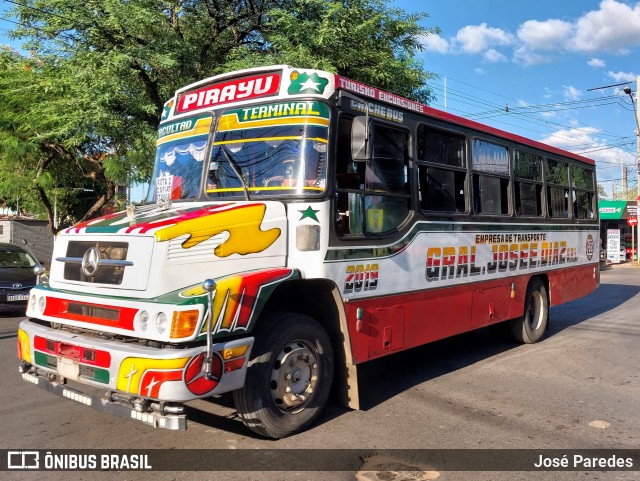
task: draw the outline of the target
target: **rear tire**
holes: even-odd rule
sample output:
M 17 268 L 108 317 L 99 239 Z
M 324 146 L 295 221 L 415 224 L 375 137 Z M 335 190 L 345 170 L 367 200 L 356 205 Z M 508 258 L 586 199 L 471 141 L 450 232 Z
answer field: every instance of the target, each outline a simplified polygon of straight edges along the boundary
M 537 342 L 542 338 L 548 325 L 549 309 L 549 303 L 546 286 L 538 277 L 531 279 L 527 289 L 523 316 L 511 321 L 511 332 L 514 339 L 519 342 L 529 344 Z
M 242 421 L 251 430 L 263 436 L 279 439 L 305 430 L 316 422 L 329 397 L 333 375 L 334 363 L 331 342 L 324 328 L 312 318 L 299 314 L 285 313 L 269 319 L 263 319 L 255 334 L 256 339 L 249 363 L 244 388 L 233 392 L 235 406 Z

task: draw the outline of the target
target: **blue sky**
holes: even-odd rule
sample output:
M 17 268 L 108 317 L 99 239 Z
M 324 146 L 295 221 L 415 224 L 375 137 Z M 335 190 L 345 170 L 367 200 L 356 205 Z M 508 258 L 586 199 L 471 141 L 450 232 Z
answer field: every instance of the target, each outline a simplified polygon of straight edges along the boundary
M 636 124 L 629 96 L 619 90 L 625 86 L 594 91 L 590 89 L 629 81 L 635 98 L 636 78 L 640 73 L 640 2 L 625 0 L 546 0 L 506 2 L 502 0 L 430 0 L 422 1 L 398 0 L 394 4 L 408 11 L 426 11 L 431 17 L 422 24 L 442 29 L 440 36 L 429 36 L 422 41 L 425 49 L 421 56 L 426 70 L 436 73 L 440 78 L 429 83 L 439 99 L 432 106 L 443 109 L 445 105 L 444 87 L 446 78 L 446 110 L 467 117 L 593 158 L 597 164 L 599 181 L 611 196 L 614 183 L 618 192 L 621 187 L 621 165 L 628 165 L 628 187 L 636 188 Z
M 446 110 L 493 126 L 582 154 L 596 160 L 599 180 L 610 196 L 614 186 L 621 191 L 621 165 L 628 165 L 628 187 L 636 187 L 635 121 L 629 96 L 620 91 L 621 87 L 590 91 L 598 87 L 627 82 L 636 95 L 636 78 L 640 73 L 640 0 L 539 0 L 533 1 L 475 0 L 397 0 L 389 4 L 410 11 L 426 11 L 431 16 L 422 24 L 442 29 L 441 35 L 423 38 L 424 51 L 421 55 L 425 69 L 439 75 L 430 84 L 437 97 L 434 107 L 444 109 L 446 100 Z M 15 24 L 0 20 L 0 43 L 10 43 L 6 35 Z M 10 3 L 0 0 L 0 12 L 10 7 Z

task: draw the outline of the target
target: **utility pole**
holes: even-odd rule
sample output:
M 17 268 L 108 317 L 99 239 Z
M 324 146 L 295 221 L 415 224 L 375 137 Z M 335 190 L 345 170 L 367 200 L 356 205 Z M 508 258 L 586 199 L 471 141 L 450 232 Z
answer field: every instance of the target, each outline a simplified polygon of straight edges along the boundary
M 626 86 L 623 90 L 630 98 L 635 111 L 634 113 L 636 124 L 636 158 L 637 180 L 637 188 L 636 211 L 636 220 L 640 212 L 640 107 L 638 104 L 638 93 L 640 90 L 640 75 L 636 79 L 636 97 L 635 102 L 630 88 Z M 640 242 L 640 223 L 635 227 L 632 226 L 632 231 L 637 228 L 638 238 Z M 636 252 L 638 263 L 640 266 L 640 255 Z M 631 264 L 634 264 L 633 259 Z
M 636 213 L 636 219 L 640 214 L 640 106 L 638 103 L 638 93 L 640 90 L 640 74 L 636 79 L 636 110 L 635 114 L 636 118 L 636 139 L 637 143 L 636 158 L 637 180 L 637 190 Z M 636 239 L 640 245 L 640 224 L 636 225 L 637 231 Z M 639 266 L 640 264 L 640 250 L 636 245 L 636 257 Z

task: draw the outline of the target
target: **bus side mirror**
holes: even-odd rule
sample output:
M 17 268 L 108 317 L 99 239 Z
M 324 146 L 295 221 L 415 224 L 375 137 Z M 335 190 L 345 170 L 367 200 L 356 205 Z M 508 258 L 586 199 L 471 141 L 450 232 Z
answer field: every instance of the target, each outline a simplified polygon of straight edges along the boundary
M 373 142 L 373 127 L 372 122 L 369 116 L 358 116 L 353 119 L 351 141 L 351 155 L 353 160 L 358 161 L 367 161 L 372 158 Z

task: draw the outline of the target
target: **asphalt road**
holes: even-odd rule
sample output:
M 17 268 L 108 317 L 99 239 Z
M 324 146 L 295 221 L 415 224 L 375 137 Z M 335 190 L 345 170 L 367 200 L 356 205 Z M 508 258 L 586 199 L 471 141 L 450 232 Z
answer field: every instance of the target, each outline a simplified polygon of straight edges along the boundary
M 518 345 L 494 337 L 486 328 L 366 364 L 361 375 L 361 392 L 368 409 L 354 412 L 334 405 L 328 407 L 319 425 L 307 432 L 279 441 L 264 440 L 254 435 L 237 419 L 230 398 L 192 403 L 189 414 L 192 419 L 186 432 L 156 430 L 138 423 L 98 412 L 45 392 L 21 380 L 17 371 L 16 332 L 19 317 L 0 317 L 0 449 L 226 449 L 232 457 L 235 449 L 496 449 L 640 449 L 640 269 L 626 265 L 603 271 L 601 287 L 589 297 L 551 309 L 551 327 L 545 340 L 535 345 Z M 267 480 L 384 480 L 391 481 L 430 479 L 451 480 L 512 480 L 537 479 L 560 480 L 640 480 L 640 472 L 506 472 L 432 471 L 405 458 L 369 458 L 359 475 L 353 471 L 311 472 L 304 470 L 273 472 L 254 471 L 250 464 L 244 472 L 172 472 L 134 473 L 96 472 L 2 473 L 3 479 L 129 479 L 178 480 L 182 479 Z M 292 456 L 313 455 L 313 452 L 290 451 Z M 186 451 L 175 451 L 175 456 L 185 455 Z

